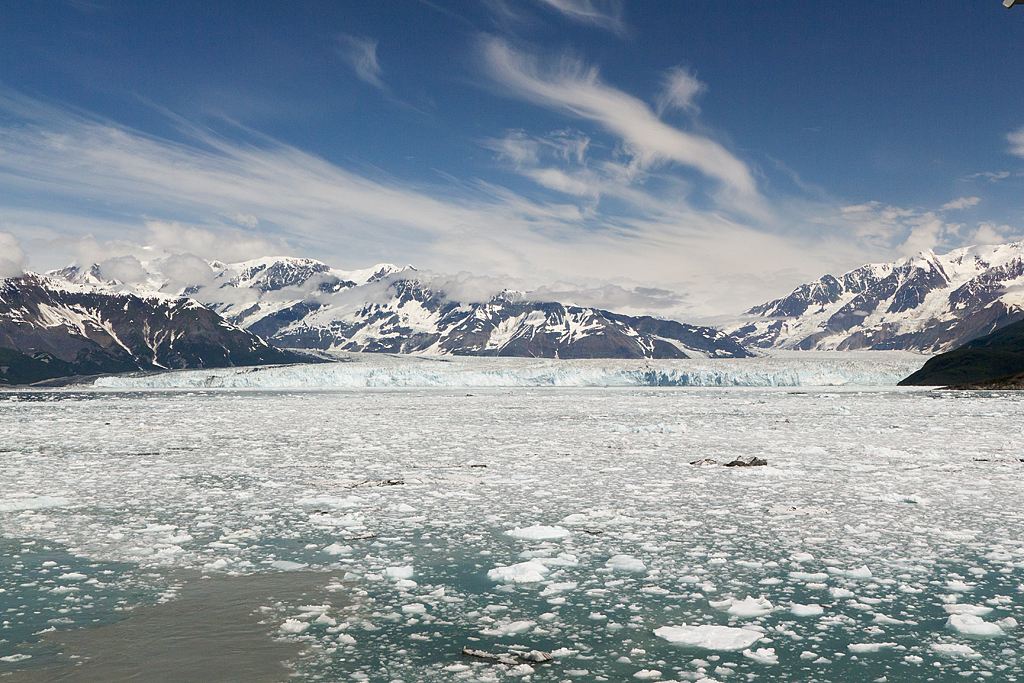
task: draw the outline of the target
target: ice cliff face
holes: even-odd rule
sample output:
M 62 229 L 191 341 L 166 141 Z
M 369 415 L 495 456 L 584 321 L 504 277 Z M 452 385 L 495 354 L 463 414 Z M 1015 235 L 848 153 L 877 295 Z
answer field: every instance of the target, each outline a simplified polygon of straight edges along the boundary
M 1024 318 L 1024 242 L 1003 245 L 977 246 L 954 250 L 942 256 L 929 252 L 891 263 L 870 264 L 836 277 L 827 274 L 817 281 L 797 287 L 790 295 L 749 309 L 746 321 L 727 328 L 749 347 L 816 350 L 895 349 L 941 352 Z
M 99 378 L 96 382 L 97 387 L 149 389 L 172 388 L 353 388 L 376 387 L 627 387 L 650 386 L 733 387 L 838 386 L 891 386 L 919 368 L 926 358 L 917 354 L 902 352 L 784 354 L 783 357 L 681 360 L 593 359 L 560 360 L 525 358 L 448 358 L 363 354 L 340 354 L 342 362 L 257 368 L 240 368 L 174 372 L 139 377 L 125 376 Z
M 178 368 L 221 367 L 297 361 L 297 357 L 269 346 L 255 335 L 228 323 L 219 315 L 195 301 L 184 297 L 107 292 L 90 285 L 76 285 L 60 279 L 27 273 L 20 277 L 0 281 L 0 384 L 17 384 L 70 375 Z
M 258 259 L 234 264 L 212 263 L 212 283 L 182 289 L 226 318 L 280 347 L 317 350 L 331 354 L 343 352 L 377 352 L 434 355 L 518 356 L 552 358 L 635 358 L 742 357 L 750 355 L 733 337 L 718 330 L 644 316 L 632 317 L 592 308 L 532 300 L 520 293 L 505 291 L 485 301 L 466 303 L 419 279 L 414 268 L 382 264 L 360 271 L 339 271 L 313 259 L 280 257 Z M 103 274 L 94 267 L 86 271 L 64 269 L 62 277 L 103 282 Z

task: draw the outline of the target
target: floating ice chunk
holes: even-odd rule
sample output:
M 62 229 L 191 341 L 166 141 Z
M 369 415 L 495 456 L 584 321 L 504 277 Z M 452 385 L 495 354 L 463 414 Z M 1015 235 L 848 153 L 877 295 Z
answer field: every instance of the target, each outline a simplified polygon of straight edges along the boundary
M 0 512 L 6 512 L 30 510 L 54 507 L 59 507 L 71 504 L 70 500 L 61 497 L 43 496 L 38 496 L 31 494 L 14 495 L 7 499 L 0 499 Z
M 606 561 L 605 566 L 610 569 L 618 571 L 641 572 L 646 571 L 646 565 L 640 560 L 629 555 L 620 554 L 613 556 Z
M 455 673 L 467 671 L 471 669 L 471 667 L 467 665 L 463 664 L 453 664 L 448 666 L 444 667 L 444 671 Z
M 356 643 L 356 639 L 352 636 L 348 634 L 343 633 L 338 635 L 337 640 L 338 638 L 339 643 L 344 644 L 350 645 Z
M 544 577 L 550 570 L 543 564 L 537 561 L 528 561 L 508 566 L 500 566 L 488 571 L 488 578 L 495 581 L 500 581 L 508 583 L 530 583 L 543 581 Z
M 271 562 L 270 567 L 283 571 L 293 571 L 304 568 L 308 566 L 306 563 L 301 563 L 283 560 Z
M 1018 627 L 1018 623 L 1016 619 L 1012 617 L 1007 617 L 997 621 L 995 623 L 1004 629 L 1014 629 Z
M 849 598 L 853 598 L 857 595 L 850 590 L 838 587 L 833 587 L 829 589 L 829 593 L 833 598 L 838 599 Z
M 1003 630 L 997 624 L 984 621 L 981 617 L 971 614 L 953 614 L 948 618 L 946 626 L 962 634 L 978 636 L 997 636 L 1003 634 Z
M 771 665 L 776 664 L 779 662 L 778 656 L 776 654 L 774 648 L 759 648 L 755 651 L 746 648 L 742 654 L 746 657 L 755 661 L 761 664 Z
M 558 658 L 567 657 L 573 655 L 578 654 L 579 651 L 563 647 L 552 651 L 551 654 L 554 658 Z
M 59 580 L 76 581 L 81 581 L 87 579 L 87 575 L 77 572 L 70 572 L 62 574 L 58 577 Z
M 879 624 L 890 625 L 897 625 L 907 623 L 907 622 L 897 619 L 881 614 L 875 614 L 873 619 L 873 623 Z
M 791 613 L 797 616 L 803 617 L 810 616 L 815 616 L 823 614 L 824 610 L 822 606 L 818 604 L 793 604 L 790 609 Z
M 348 513 L 340 517 L 318 514 L 311 515 L 309 519 L 311 524 L 326 527 L 360 527 L 364 525 L 364 516 L 360 513 Z
M 366 504 L 368 500 L 355 496 L 340 497 L 334 496 L 319 496 L 315 497 L 303 498 L 297 501 L 299 505 L 342 508 L 354 507 L 358 507 Z
M 833 567 L 828 567 L 827 569 L 828 573 L 852 579 L 867 580 L 873 577 L 871 570 L 866 566 L 860 566 L 862 567 L 850 570 L 843 570 Z
M 549 567 L 556 566 L 572 567 L 579 565 L 579 561 L 576 555 L 564 553 L 560 553 L 556 558 L 538 558 L 537 561 Z
M 973 586 L 970 585 L 960 580 L 951 580 L 946 582 L 946 585 L 949 590 L 957 592 L 969 592 L 973 590 Z
M 931 643 L 930 648 L 935 652 L 943 655 L 964 657 L 972 659 L 981 657 L 974 649 L 969 646 L 955 643 Z
M 403 613 L 410 614 L 425 614 L 427 610 L 425 605 L 421 603 L 411 603 L 409 604 L 403 605 L 401 609 Z
M 731 597 L 721 601 L 709 601 L 709 604 L 716 609 L 723 610 L 732 615 L 744 617 L 754 617 L 766 615 L 774 609 L 773 605 L 763 596 L 756 598 L 749 596 L 741 601 Z
M 619 514 L 613 510 L 592 510 L 585 513 L 577 513 L 571 514 L 562 519 L 560 523 L 570 525 L 596 523 L 607 524 L 621 524 L 634 522 L 634 519 Z
M 985 606 L 980 606 L 965 604 L 955 604 L 947 604 L 943 605 L 943 609 L 949 614 L 960 615 L 964 614 L 978 616 L 983 616 L 992 612 L 993 608 Z
M 506 531 L 504 535 L 523 540 L 544 540 L 564 538 L 571 535 L 571 531 L 559 526 L 534 525 L 526 528 L 515 527 L 514 529 Z
M 481 633 L 489 636 L 499 636 L 512 635 L 525 632 L 536 626 L 536 622 L 527 620 L 498 623 L 489 628 L 481 630 Z
M 20 653 L 16 654 L 0 657 L 0 661 L 12 663 L 22 661 L 28 659 L 32 657 L 32 655 Z
M 545 597 L 569 590 L 573 590 L 578 587 L 578 582 L 563 582 L 561 583 L 552 583 L 546 586 L 543 591 L 539 594 L 541 597 Z
M 634 678 L 645 680 L 660 679 L 663 673 L 659 670 L 643 669 L 633 674 Z
M 326 553 L 333 556 L 351 554 L 353 551 L 353 547 L 349 545 L 343 545 L 336 543 L 323 547 L 322 552 Z
M 793 506 L 780 505 L 767 508 L 766 513 L 777 516 L 806 516 L 827 514 L 828 510 L 819 506 Z
M 676 627 L 666 626 L 654 630 L 654 634 L 672 643 L 712 650 L 730 651 L 741 650 L 748 648 L 762 638 L 762 633 L 753 630 L 716 625 L 709 625 L 689 626 L 684 624 Z
M 822 573 L 792 572 L 790 572 L 789 577 L 795 580 L 809 582 L 821 582 L 827 580 L 829 574 Z
M 812 554 L 804 552 L 792 554 L 789 559 L 794 562 L 800 563 L 805 562 L 813 561 L 814 557 Z
M 894 642 L 882 642 L 878 643 L 855 643 L 847 645 L 849 650 L 854 653 L 870 653 L 877 652 L 883 649 L 887 649 L 897 647 L 898 644 Z
M 414 576 L 414 568 L 411 566 L 396 566 L 394 567 L 388 567 L 384 572 L 384 577 L 394 580 L 409 579 Z
M 289 618 L 284 621 L 280 628 L 280 632 L 288 634 L 298 634 L 303 632 L 309 628 L 309 624 L 297 619 Z
M 411 513 L 416 511 L 416 509 L 409 505 L 404 503 L 401 503 L 395 508 L 396 512 L 403 513 Z
M 525 663 L 514 666 L 508 670 L 507 675 L 512 676 L 527 676 L 534 673 L 535 669 L 528 664 Z

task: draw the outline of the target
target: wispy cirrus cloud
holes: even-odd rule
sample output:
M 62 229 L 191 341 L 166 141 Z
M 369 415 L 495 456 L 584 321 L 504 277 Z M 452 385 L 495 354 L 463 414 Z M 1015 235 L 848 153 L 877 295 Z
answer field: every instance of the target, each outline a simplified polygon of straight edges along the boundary
M 530 101 L 576 117 L 596 122 L 609 132 L 620 137 L 644 167 L 665 162 L 675 162 L 696 170 L 705 176 L 717 181 L 734 196 L 752 198 L 759 196 L 756 183 L 749 167 L 720 144 L 704 136 L 684 131 L 663 122 L 646 103 L 602 82 L 596 68 L 588 67 L 578 60 L 565 57 L 551 65 L 543 65 L 536 57 L 517 51 L 500 38 L 485 38 L 482 49 L 490 75 L 513 93 Z
M 623 12 L 623 0 L 536 0 L 540 4 L 556 11 L 573 21 L 598 27 L 604 29 L 621 36 L 626 35 L 628 31 L 622 18 Z
M 335 37 L 338 44 L 338 54 L 353 70 L 359 79 L 381 90 L 386 92 L 387 88 L 382 80 L 383 72 L 377 60 L 377 47 L 379 42 L 375 39 L 342 34 Z
M 870 205 L 843 213 L 824 203 L 775 209 L 785 218 L 769 223 L 689 203 L 688 186 L 669 166 L 637 166 L 634 156 L 597 144 L 581 130 L 563 129 L 539 136 L 515 131 L 502 140 L 484 141 L 506 164 L 547 192 L 523 193 L 472 177 L 446 184 L 410 182 L 382 174 L 357 173 L 291 146 L 242 129 L 231 139 L 178 118 L 176 140 L 147 135 L 104 119 L 0 92 L 0 231 L 15 236 L 0 247 L 21 268 L 26 252 L 40 269 L 60 267 L 72 260 L 103 263 L 126 278 L 141 276 L 136 262 L 166 261 L 165 276 L 176 281 L 205 272 L 191 256 L 232 261 L 277 254 L 309 255 L 348 270 L 383 261 L 412 264 L 435 272 L 488 274 L 526 289 L 572 297 L 573 301 L 694 320 L 713 313 L 742 310 L 826 272 L 842 272 L 880 254 L 950 241 L 968 232 L 934 214 Z M 996 226 L 980 237 L 989 238 L 1003 228 Z

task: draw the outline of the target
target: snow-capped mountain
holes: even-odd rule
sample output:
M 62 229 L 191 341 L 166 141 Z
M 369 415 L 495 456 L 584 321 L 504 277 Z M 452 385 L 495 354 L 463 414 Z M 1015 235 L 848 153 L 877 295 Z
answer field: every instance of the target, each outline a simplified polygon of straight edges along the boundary
M 746 345 L 764 348 L 835 350 L 874 349 L 902 349 L 933 353 L 946 351 L 1024 317 L 1024 242 L 1001 245 L 964 247 L 942 255 L 927 252 L 891 263 L 869 264 L 836 277 L 829 274 L 812 283 L 802 285 L 787 296 L 750 309 L 747 320 L 728 328 Z
M 234 264 L 211 263 L 212 279 L 204 285 L 189 285 L 182 290 L 238 325 L 283 348 L 310 349 L 328 353 L 357 352 L 514 356 L 557 358 L 643 358 L 744 357 L 749 353 L 730 336 L 715 329 L 644 316 L 632 317 L 591 308 L 531 300 L 525 294 L 505 291 L 482 302 L 466 303 L 421 277 L 410 265 L 402 268 L 385 263 L 359 271 L 339 271 L 313 259 L 283 257 L 258 259 Z M 74 267 L 55 273 L 74 281 L 100 281 L 115 289 L 120 283 L 104 279 L 100 268 L 82 270 Z
M 0 384 L 16 384 L 63 376 L 175 368 L 195 368 L 294 362 L 301 359 L 293 354 L 276 349 L 249 332 L 225 321 L 219 314 L 189 298 L 152 294 L 147 296 L 105 291 L 90 285 L 74 284 L 62 279 L 30 273 L 0 281 Z
M 361 271 L 335 271 L 312 259 L 276 258 L 223 266 L 212 286 L 195 295 L 229 319 L 281 347 L 338 351 L 571 358 L 641 358 L 742 357 L 749 354 L 733 339 L 717 330 L 647 317 L 629 317 L 591 308 L 528 300 L 523 294 L 506 291 L 482 303 L 463 303 L 419 280 L 414 269 L 383 264 Z M 249 296 L 236 297 L 247 289 Z

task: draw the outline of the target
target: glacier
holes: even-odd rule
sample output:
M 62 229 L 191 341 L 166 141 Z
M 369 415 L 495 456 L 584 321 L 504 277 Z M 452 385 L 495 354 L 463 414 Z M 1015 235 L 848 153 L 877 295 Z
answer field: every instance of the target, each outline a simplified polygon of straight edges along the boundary
M 386 354 L 345 354 L 340 362 L 332 363 L 178 371 L 156 374 L 108 376 L 95 379 L 94 387 L 109 389 L 175 389 L 220 388 L 241 389 L 435 387 L 636 387 L 648 386 L 723 387 L 892 386 L 921 367 L 929 357 L 911 352 L 776 352 L 771 356 L 744 359 L 642 360 L 565 360 L 506 358 L 405 356 Z

